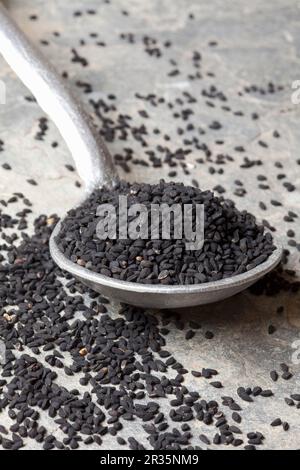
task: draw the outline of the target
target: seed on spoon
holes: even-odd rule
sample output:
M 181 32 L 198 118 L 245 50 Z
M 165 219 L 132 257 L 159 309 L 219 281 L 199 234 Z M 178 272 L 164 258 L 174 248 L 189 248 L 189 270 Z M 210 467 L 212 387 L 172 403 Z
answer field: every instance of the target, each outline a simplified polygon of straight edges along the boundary
M 185 285 L 206 283 L 216 281 L 247 272 L 267 260 L 275 249 L 271 233 L 266 231 L 262 225 L 258 225 L 254 216 L 246 212 L 240 212 L 230 200 L 215 196 L 211 191 L 202 191 L 198 188 L 186 186 L 179 183 L 168 183 L 163 180 L 154 185 L 139 183 L 132 184 L 122 181 L 116 184 L 113 191 L 109 188 L 96 189 L 81 206 L 71 210 L 61 223 L 60 231 L 56 237 L 57 246 L 70 260 L 77 259 L 78 264 L 101 274 L 119 280 L 147 284 Z M 205 210 L 203 233 L 197 234 L 204 238 L 203 244 L 197 248 L 190 248 L 185 237 L 186 205 L 190 206 L 191 214 L 200 204 Z M 126 212 L 138 205 L 144 205 L 151 221 L 143 231 L 139 222 L 140 237 L 131 237 L 119 227 Z M 96 214 L 101 204 L 109 205 L 115 212 L 116 223 L 113 237 L 109 239 L 109 234 L 105 234 L 104 239 L 98 237 L 96 229 L 98 219 Z M 169 218 L 170 235 L 165 238 L 163 229 L 166 217 L 163 213 L 157 213 L 157 207 L 168 206 L 171 212 L 173 203 L 179 209 L 179 215 L 175 222 L 175 215 Z M 175 230 L 180 222 L 183 228 L 181 236 L 175 236 Z M 120 197 L 126 198 L 127 209 L 120 206 Z M 131 225 L 135 220 L 131 215 L 128 220 Z M 153 225 L 152 218 L 158 220 L 158 225 Z M 152 206 L 156 208 L 152 213 Z M 191 220 L 191 227 L 195 221 Z
M 169 275 L 169 271 L 165 270 L 163 271 L 161 271 L 158 276 L 158 280 L 162 280 L 167 278 Z

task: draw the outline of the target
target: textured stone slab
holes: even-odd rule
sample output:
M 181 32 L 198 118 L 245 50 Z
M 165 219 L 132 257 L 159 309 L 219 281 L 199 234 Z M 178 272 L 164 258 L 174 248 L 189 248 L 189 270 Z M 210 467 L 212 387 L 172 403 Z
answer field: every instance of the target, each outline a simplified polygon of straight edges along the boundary
M 115 0 L 109 5 L 96 1 L 51 1 L 14 0 L 7 2 L 12 14 L 34 41 L 49 40 L 50 46 L 39 45 L 61 72 L 68 71 L 70 82 L 74 84 L 79 80 L 92 82 L 94 90 L 91 95 L 81 94 L 88 110 L 93 111 L 87 100 L 114 94 L 119 113 L 133 115 L 136 126 L 144 123 L 137 111 L 145 108 L 149 114 L 148 127 L 161 129 L 161 136 L 149 135 L 150 148 L 164 143 L 162 136 L 168 133 L 172 139 L 170 145 L 174 150 L 182 145 L 169 108 L 154 108 L 134 97 L 137 91 L 142 94 L 154 93 L 173 101 L 183 90 L 198 96 L 197 123 L 208 132 L 203 138 L 213 150 L 215 156 L 219 152 L 235 155 L 235 161 L 227 164 L 223 175 L 211 175 L 206 166 L 194 163 L 203 153 L 191 154 L 187 160 L 192 175 L 188 176 L 178 169 L 178 178 L 188 184 L 195 178 L 203 189 L 221 184 L 226 190 L 226 196 L 234 198 L 241 207 L 255 212 L 259 218 L 267 218 L 276 227 L 285 244 L 285 234 L 290 225 L 281 219 L 288 209 L 300 214 L 300 167 L 295 164 L 299 156 L 300 134 L 300 106 L 291 104 L 291 83 L 299 78 L 299 55 L 300 35 L 299 6 L 297 1 L 277 0 L 270 2 L 259 0 L 249 2 L 213 0 L 209 2 L 192 0 L 154 0 L 150 2 Z M 255 297 L 247 291 L 229 300 L 212 305 L 178 312 L 185 321 L 196 320 L 203 326 L 188 343 L 184 338 L 184 332 L 171 327 L 166 346 L 189 369 L 212 367 L 222 371 L 219 378 L 234 397 L 238 385 L 272 388 L 275 395 L 272 399 L 258 397 L 253 404 L 243 404 L 244 428 L 258 429 L 266 435 L 266 448 L 294 449 L 300 447 L 300 416 L 283 402 L 283 398 L 299 387 L 300 358 L 295 353 L 295 341 L 300 340 L 300 296 L 283 293 L 275 297 Z M 34 139 L 42 112 L 36 104 L 25 100 L 28 92 L 0 58 L 0 78 L 7 88 L 7 104 L 0 106 L 0 138 L 5 142 L 4 151 L 0 153 L 0 163 L 9 162 L 13 171 L 0 170 L 0 199 L 20 190 L 34 203 L 33 215 L 56 212 L 61 215 L 83 197 L 83 189 L 75 188 L 76 174 L 68 171 L 64 165 L 73 161 L 53 124 L 49 123 L 49 130 L 43 143 Z M 245 114 L 243 118 L 221 110 L 221 104 L 213 108 L 206 106 L 200 90 L 213 84 L 225 93 L 232 108 Z M 173 45 L 160 60 L 146 54 L 141 39 L 144 34 L 154 37 L 161 43 L 169 39 Z M 137 166 L 130 175 L 121 175 L 127 178 L 153 182 L 168 174 L 169 168 L 158 170 Z M 206 398 L 221 398 L 223 391 L 212 389 L 204 379 L 197 379 L 189 374 L 185 377 L 188 384 Z M 192 72 L 190 56 L 195 49 L 203 54 L 203 81 L 190 81 L 187 76 Z M 252 84 L 265 87 L 269 81 L 285 86 L 283 91 L 269 95 L 245 94 L 243 88 Z M 116 139 L 110 146 L 112 153 L 122 153 L 125 146 L 133 147 L 137 157 L 146 159 L 145 150 L 130 136 L 127 143 Z M 274 385 L 269 376 L 270 369 L 278 369 L 282 361 L 290 365 L 294 378 L 288 382 L 280 380 Z M 263 167 L 241 171 L 242 156 L 233 150 L 238 145 L 245 146 L 249 159 L 263 159 Z M 296 185 L 296 191 L 288 193 L 277 178 L 276 161 L 282 161 L 287 180 Z M 146 438 L 141 426 L 133 422 L 124 427 L 123 436 L 141 436 L 147 446 Z M 76 47 L 88 60 L 90 65 L 86 69 L 70 61 L 72 47 Z M 248 198 L 234 197 L 235 180 L 240 178 L 245 182 Z M 270 421 L 279 416 L 290 423 L 290 432 L 270 427 Z M 266 174 L 271 190 L 265 193 L 257 188 L 257 174 Z M 96 7 L 98 15 L 74 18 L 72 12 Z M 120 38 L 120 33 L 135 33 L 137 43 L 133 46 Z M 176 77 L 169 77 L 171 59 L 176 60 L 181 73 Z M 293 251 L 289 266 L 299 272 L 299 252 Z M 108 47 L 97 47 L 89 34 L 96 31 Z M 206 129 L 213 120 L 220 120 L 224 126 L 218 133 Z M 107 448 L 116 447 L 115 440 L 105 435 L 104 444 Z M 267 150 L 257 144 L 259 139 L 271 142 Z M 210 341 L 203 336 L 206 330 L 214 331 L 214 338 Z M 264 201 L 269 209 L 267 214 L 258 207 L 259 201 Z M 281 200 L 283 207 L 270 206 L 270 199 Z M 300 243 L 300 230 L 298 222 L 292 226 Z M 37 179 L 39 186 L 31 186 L 25 181 L 29 178 Z M 67 378 L 70 387 L 79 386 L 76 378 Z M 278 329 L 272 336 L 267 333 L 270 323 Z M 278 315 L 275 310 L 281 305 L 285 306 L 284 315 Z M 271 139 L 275 128 L 281 134 L 281 139 Z M 254 121 L 248 116 L 257 111 L 261 119 Z M 10 424 L 9 419 L 2 413 L 0 422 Z M 161 408 L 168 412 L 166 401 L 161 399 Z M 39 444 L 29 441 L 28 448 L 38 448 Z M 31 14 L 38 14 L 38 21 L 29 21 Z M 42 418 L 48 427 L 52 425 L 45 414 Z M 216 79 L 209 77 L 206 72 L 215 72 Z M 216 139 L 224 139 L 224 145 L 217 145 Z M 86 46 L 78 45 L 81 38 L 86 40 Z M 209 45 L 209 41 L 217 41 L 215 48 Z M 130 16 L 124 16 L 121 10 L 128 10 Z M 51 147 L 52 142 L 58 142 L 58 148 Z M 200 421 L 195 433 L 201 433 Z M 63 383 L 66 378 L 62 375 L 58 378 Z M 189 18 L 189 13 L 194 13 L 194 20 Z M 61 37 L 52 36 L 57 30 Z

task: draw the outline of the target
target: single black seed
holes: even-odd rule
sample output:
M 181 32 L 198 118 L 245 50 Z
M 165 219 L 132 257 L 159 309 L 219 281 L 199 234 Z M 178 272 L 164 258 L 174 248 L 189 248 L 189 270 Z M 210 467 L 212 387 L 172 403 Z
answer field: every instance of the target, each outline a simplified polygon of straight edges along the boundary
M 204 444 L 209 445 L 211 444 L 210 440 L 203 434 L 202 433 L 199 437 L 199 438 Z
M 254 397 L 255 395 L 255 397 L 260 395 L 262 391 L 262 388 L 258 386 L 257 386 L 253 388 L 252 393 Z
M 201 372 L 197 371 L 191 371 L 191 374 L 195 377 L 201 377 Z
M 292 394 L 291 397 L 292 400 L 300 402 L 300 394 Z
M 194 337 L 195 333 L 193 330 L 188 330 L 185 336 L 185 339 L 188 340 Z
M 232 443 L 232 444 L 234 447 L 238 447 L 242 445 L 244 441 L 241 439 L 234 439 Z
M 37 182 L 33 179 L 29 178 L 31 179 L 27 179 L 27 182 L 32 185 L 35 186 L 37 186 Z
M 274 333 L 275 331 L 276 333 L 276 329 L 275 326 L 271 325 L 269 325 L 268 328 L 268 334 L 270 334 L 270 335 Z
M 264 397 L 269 397 L 273 396 L 273 392 L 270 390 L 264 390 L 259 394 Z
M 232 419 L 237 423 L 241 423 L 242 419 L 240 415 L 236 412 L 233 412 L 232 415 Z
M 3 163 L 2 166 L 3 169 L 7 170 L 11 170 L 11 166 L 7 163 Z
M 283 422 L 282 424 L 284 431 L 288 431 L 290 426 L 289 425 L 287 422 Z
M 285 380 L 290 380 L 293 376 L 294 375 L 290 372 L 284 372 L 281 377 Z
M 118 444 L 121 445 L 126 445 L 126 443 L 125 439 L 121 438 L 123 437 L 118 436 L 117 439 Z
M 211 331 L 206 331 L 205 334 L 205 338 L 208 339 L 213 339 L 214 335 Z
M 270 372 L 270 376 L 273 381 L 276 382 L 278 379 L 278 373 L 274 370 Z
M 271 426 L 276 427 L 276 426 L 280 426 L 282 423 L 281 419 L 279 418 L 277 418 L 271 422 Z
M 210 386 L 211 385 L 215 388 L 222 388 L 223 386 L 221 382 L 217 381 L 212 381 L 214 382 L 210 382 Z
M 285 401 L 288 406 L 294 406 L 295 404 L 295 403 L 292 399 L 288 398 L 285 398 Z

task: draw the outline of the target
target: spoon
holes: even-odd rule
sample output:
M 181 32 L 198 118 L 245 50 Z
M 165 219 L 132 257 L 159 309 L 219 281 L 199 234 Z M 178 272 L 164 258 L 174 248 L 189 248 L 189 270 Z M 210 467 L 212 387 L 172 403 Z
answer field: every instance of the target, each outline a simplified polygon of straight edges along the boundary
M 33 94 L 41 107 L 49 116 L 56 125 L 72 154 L 78 173 L 84 182 L 88 194 L 95 189 L 105 185 L 112 188 L 118 177 L 110 154 L 96 129 L 78 101 L 72 94 L 65 82 L 31 42 L 26 37 L 10 17 L 6 9 L 0 4 L 0 52 L 14 71 Z M 148 285 L 118 280 L 95 273 L 70 261 L 57 246 L 55 238 L 61 228 L 59 222 L 53 232 L 50 239 L 50 248 L 51 256 L 61 269 L 67 271 L 88 287 L 108 297 L 130 304 L 148 308 L 179 308 L 211 303 L 225 299 L 247 288 L 274 268 L 280 261 L 282 254 L 281 244 L 277 241 L 277 248 L 265 262 L 245 273 L 217 281 L 194 285 Z

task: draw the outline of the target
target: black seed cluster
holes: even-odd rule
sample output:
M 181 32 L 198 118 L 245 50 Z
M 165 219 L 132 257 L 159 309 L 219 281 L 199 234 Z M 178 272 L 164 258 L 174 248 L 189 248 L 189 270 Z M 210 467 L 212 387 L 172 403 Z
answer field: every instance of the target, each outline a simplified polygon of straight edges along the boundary
M 165 312 L 162 317 L 126 306 L 114 315 L 107 300 L 88 290 L 67 274 L 60 271 L 50 258 L 48 247 L 49 236 L 57 220 L 56 216 L 39 216 L 35 222 L 35 234 L 28 236 L 27 225 L 32 203 L 19 192 L 0 200 L 0 337 L 5 341 L 7 352 L 0 371 L 0 448 L 17 449 L 27 445 L 48 449 L 105 448 L 108 434 L 111 448 L 118 445 L 133 449 L 200 449 L 224 447 L 252 450 L 280 441 L 283 432 L 296 433 L 298 428 L 285 415 L 286 407 L 297 423 L 300 406 L 300 392 L 297 382 L 297 368 L 273 362 L 261 385 L 256 378 L 237 377 L 233 391 L 220 365 L 217 370 L 200 360 L 190 369 L 168 350 L 168 336 L 176 328 L 190 348 L 197 339 L 212 342 L 217 333 L 212 326 L 208 331 L 195 322 L 185 322 L 181 316 Z M 285 315 L 290 315 L 290 306 L 300 291 L 300 283 L 297 274 L 300 246 L 298 227 L 300 213 L 288 194 L 293 191 L 293 201 L 299 188 L 296 176 L 300 163 L 297 153 L 291 146 L 289 160 L 271 161 L 272 152 L 287 136 L 284 126 L 277 130 L 257 109 L 257 101 L 248 99 L 250 94 L 266 103 L 275 95 L 280 99 L 287 89 L 290 102 L 290 77 L 278 84 L 261 75 L 256 84 L 225 86 L 217 64 L 210 55 L 210 49 L 218 55 L 221 42 L 209 37 L 202 51 L 184 44 L 184 55 L 180 55 L 176 37 L 160 39 L 150 30 L 142 34 L 143 28 L 136 28 L 126 19 L 133 17 L 138 25 L 139 17 L 132 7 L 128 12 L 119 8 L 120 26 L 117 33 L 107 37 L 94 26 L 77 38 L 64 59 L 71 61 L 62 72 L 63 79 L 72 81 L 78 92 L 87 98 L 99 131 L 111 149 L 120 174 L 142 172 L 142 180 L 147 181 L 146 171 L 149 167 L 157 182 L 163 172 L 171 179 L 190 181 L 194 187 L 199 187 L 194 171 L 202 177 L 215 176 L 214 191 L 223 197 L 228 194 L 248 200 L 255 190 L 260 197 L 254 212 L 267 215 L 262 224 L 272 232 L 276 230 L 267 219 L 268 209 L 277 217 L 275 226 L 288 237 L 282 265 L 259 282 L 245 295 L 278 297 L 273 319 L 262 328 L 267 341 L 278 348 L 278 336 Z M 160 81 L 166 80 L 171 86 L 179 81 L 189 83 L 187 88 L 173 88 L 169 95 L 145 81 L 133 90 L 128 87 L 129 106 L 110 84 L 100 83 L 93 72 L 98 62 L 97 46 L 101 57 L 121 42 L 129 61 L 139 51 L 155 70 Z M 105 0 L 98 10 L 83 7 L 70 13 L 70 21 L 84 21 L 86 29 L 95 15 L 118 14 L 118 4 L 111 11 L 110 0 Z M 47 152 L 56 152 L 57 142 L 48 142 L 49 122 L 43 117 L 31 124 L 38 142 L 32 149 L 44 146 Z M 252 423 L 248 411 L 277 399 L 283 403 L 273 414 L 264 410 L 263 428 Z M 45 37 L 36 39 L 42 47 L 64 47 L 64 29 L 45 33 Z M 227 120 L 252 129 L 254 152 L 248 146 L 248 132 L 235 135 L 234 146 L 228 138 Z M 11 164 L 9 160 L 10 142 L 0 135 L 1 170 L 4 177 L 10 177 Z M 185 20 L 188 28 L 197 27 L 197 16 L 188 9 Z M 39 116 L 36 100 L 31 96 L 24 96 L 24 107 L 30 107 Z M 40 197 L 40 188 L 28 174 L 30 189 Z M 159 114 L 168 125 L 168 131 L 163 131 L 155 119 Z M 29 18 L 35 25 L 41 18 L 33 10 Z M 133 438 L 128 430 L 130 420 L 138 431 Z M 12 215 L 16 202 L 24 204 L 16 216 Z M 285 269 L 291 252 L 293 269 Z M 269 427 L 268 441 L 263 437 L 266 423 Z M 209 114 L 208 122 L 203 121 L 203 110 Z M 230 173 L 231 185 L 222 178 Z M 257 133 L 256 125 L 268 132 Z M 198 384 L 207 385 L 200 394 Z M 289 298 L 289 306 L 284 305 L 283 297 Z M 234 178 L 237 167 L 239 180 Z
M 78 264 L 98 273 L 117 279 L 147 284 L 198 284 L 222 279 L 249 271 L 265 261 L 275 248 L 271 233 L 265 233 L 264 227 L 257 225 L 255 217 L 246 211 L 240 212 L 232 201 L 216 196 L 210 191 L 202 191 L 198 188 L 188 187 L 178 183 L 167 183 L 162 180 L 158 185 L 142 184 L 131 184 L 121 181 L 114 189 L 104 188 L 95 191 L 80 207 L 70 210 L 62 223 L 61 229 L 56 239 L 59 247 L 69 259 Z M 184 204 L 200 204 L 204 205 L 205 223 L 204 231 L 205 241 L 202 250 L 186 250 L 187 239 L 161 240 L 151 240 L 151 223 L 150 212 L 151 204 L 163 204 L 171 206 L 175 203 L 180 205 L 184 214 Z M 97 237 L 96 227 L 100 220 L 96 213 L 99 205 L 109 203 L 116 207 L 117 221 L 119 216 L 119 195 L 126 195 L 128 208 L 135 204 L 141 203 L 146 206 L 149 214 L 149 239 L 130 239 L 102 240 Z M 174 234 L 174 218 L 171 217 L 171 235 Z
M 20 221 L 27 218 L 28 208 L 13 218 L 2 212 L 0 217 L 2 237 L 5 241 L 1 251 L 8 254 L 3 259 L 0 268 L 0 335 L 6 346 L 6 356 L 0 372 L 0 411 L 8 414 L 11 424 L 0 428 L 0 445 L 5 449 L 20 449 L 31 439 L 44 449 L 76 449 L 93 445 L 103 447 L 106 433 L 116 440 L 116 444 L 132 449 L 148 448 L 157 450 L 198 449 L 221 445 L 251 449 L 264 444 L 264 435 L 257 430 L 245 433 L 240 425 L 243 421 L 243 401 L 255 406 L 256 397 L 272 398 L 274 391 L 257 386 L 249 387 L 239 386 L 234 397 L 225 393 L 226 385 L 216 378 L 222 372 L 209 367 L 190 371 L 168 351 L 166 340 L 172 324 L 183 332 L 187 341 L 201 333 L 201 324 L 192 320 L 186 326 L 179 315 L 170 313 L 160 318 L 145 312 L 141 309 L 123 305 L 118 314 L 110 315 L 109 301 L 78 283 L 67 273 L 62 272 L 51 259 L 48 245 L 50 234 L 57 221 L 56 215 L 38 217 L 34 224 L 34 235 L 28 236 L 23 230 L 21 239 L 4 235 L 6 227 L 16 228 Z M 192 374 L 196 380 L 208 380 L 213 389 L 221 389 L 221 401 L 213 398 L 213 392 L 208 392 L 206 397 L 185 385 L 186 374 Z M 123 433 L 127 421 L 139 422 L 144 432 L 142 441 Z M 283 431 L 288 431 L 290 425 L 280 417 L 270 417 L 271 427 L 281 426 Z M 288 406 L 300 407 L 300 396 L 296 391 L 284 400 Z M 44 414 L 60 432 L 50 432 L 42 423 Z M 78 389 L 68 386 L 68 377 L 77 377 Z M 280 366 L 283 375 L 290 370 L 283 362 Z M 213 332 L 206 332 L 203 336 L 212 340 Z M 24 195 L 18 194 L 16 198 L 24 201 Z M 270 380 L 278 377 L 272 371 Z M 211 427 L 216 430 L 211 439 Z M 161 407 L 161 399 L 166 401 Z M 66 361 L 65 354 L 71 359 Z

